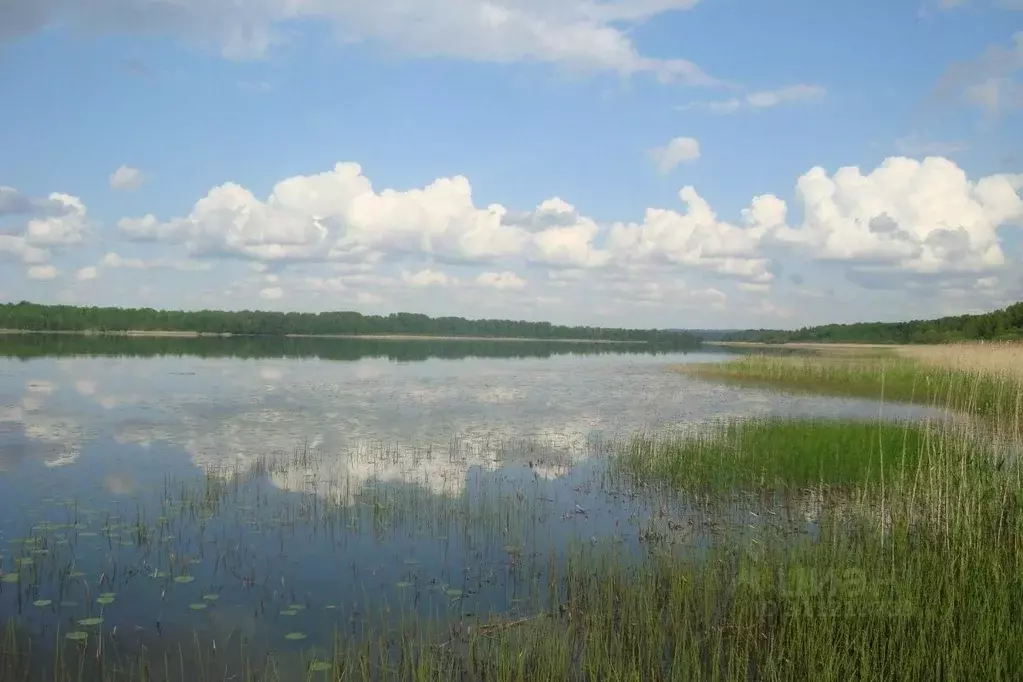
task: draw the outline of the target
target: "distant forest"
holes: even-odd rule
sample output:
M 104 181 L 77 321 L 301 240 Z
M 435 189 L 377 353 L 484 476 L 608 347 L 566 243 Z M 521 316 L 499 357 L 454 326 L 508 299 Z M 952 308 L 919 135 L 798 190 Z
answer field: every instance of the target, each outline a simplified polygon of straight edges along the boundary
M 954 316 L 936 319 L 889 323 L 876 322 L 872 323 L 836 324 L 808 327 L 793 331 L 775 330 L 750 330 L 731 333 L 724 336 L 722 340 L 771 343 L 802 342 L 912 343 L 924 344 L 971 340 L 1004 340 L 1023 339 L 1023 301 L 990 313 Z
M 641 342 L 676 348 L 690 348 L 700 345 L 695 335 L 680 331 L 554 325 L 550 323 L 491 319 L 474 320 L 457 317 L 433 317 L 410 313 L 394 313 L 386 316 L 368 315 L 346 311 L 314 313 L 249 311 L 176 311 L 145 308 L 88 307 L 40 304 L 24 302 L 0 304 L 0 329 L 52 332 L 67 331 L 121 332 L 126 331 L 170 331 L 261 336 L 312 335 L 380 335 L 384 334 L 561 340 L 572 339 L 597 341 Z

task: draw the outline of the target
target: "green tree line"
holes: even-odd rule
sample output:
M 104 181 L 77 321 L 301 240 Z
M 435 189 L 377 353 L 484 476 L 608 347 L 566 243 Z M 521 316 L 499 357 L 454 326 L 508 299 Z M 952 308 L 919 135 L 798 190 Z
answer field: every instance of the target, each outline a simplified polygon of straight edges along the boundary
M 946 317 L 935 319 L 888 323 L 879 322 L 844 324 L 835 324 L 807 327 L 796 330 L 771 330 L 763 329 L 734 332 L 724 336 L 724 340 L 770 343 L 805 342 L 911 343 L 923 344 L 975 340 L 1023 340 L 1023 301 L 1002 309 L 987 313 Z
M 681 331 L 555 325 L 550 323 L 493 319 L 468 319 L 460 317 L 436 317 L 404 312 L 381 316 L 346 311 L 313 313 L 252 311 L 225 311 L 209 310 L 191 311 L 57 305 L 43 305 L 24 302 L 0 304 L 0 329 L 40 331 L 120 332 L 129 331 L 166 331 L 265 336 L 308 335 L 369 335 L 392 334 L 435 336 L 462 336 L 559 340 L 572 339 L 596 341 L 643 342 L 682 348 L 696 347 L 700 342 L 695 336 Z

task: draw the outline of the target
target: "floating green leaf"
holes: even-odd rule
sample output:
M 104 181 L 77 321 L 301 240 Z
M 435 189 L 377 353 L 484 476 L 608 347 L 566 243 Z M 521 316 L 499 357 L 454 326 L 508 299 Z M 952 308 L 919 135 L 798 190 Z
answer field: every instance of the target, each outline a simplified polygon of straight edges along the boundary
M 315 672 L 321 672 L 329 670 L 332 668 L 332 663 L 325 661 L 315 661 L 310 664 L 310 671 Z
M 455 598 L 457 597 L 461 597 L 463 593 L 458 589 L 453 588 L 445 590 L 445 593 L 447 596 Z
M 40 599 L 33 602 L 34 606 L 39 607 L 46 607 L 52 605 L 52 600 L 46 599 Z
M 198 611 L 206 609 L 208 605 L 202 601 L 198 603 L 193 603 L 189 605 L 189 608 L 194 611 Z
M 96 599 L 96 603 L 103 605 L 107 605 L 111 604 L 115 601 L 115 597 L 106 597 L 102 596 Z
M 406 589 L 410 587 L 411 587 L 412 583 L 407 581 L 400 581 L 395 584 L 395 587 L 399 589 Z
M 194 576 L 188 575 L 182 575 L 174 577 L 174 582 L 184 584 L 190 583 L 190 582 L 194 581 Z
M 299 611 L 303 610 L 307 607 L 303 604 L 290 604 L 287 608 L 288 610 L 292 610 Z
M 304 640 L 306 638 L 306 634 L 301 632 L 291 632 L 284 637 L 288 640 L 296 641 L 300 640 Z
M 86 632 L 82 631 L 72 631 L 65 635 L 66 639 L 73 641 L 85 641 L 88 636 Z
M 0 577 L 0 581 L 7 583 L 14 583 L 19 581 L 19 575 L 16 573 L 7 573 Z
M 112 592 L 103 592 L 105 593 L 100 593 L 99 597 L 104 598 L 109 598 L 114 599 L 112 598 L 116 597 L 116 593 Z
M 287 616 L 295 616 L 299 613 L 297 612 L 299 611 L 290 609 L 280 610 L 280 615 Z
M 202 598 L 206 601 L 216 601 L 220 598 L 218 594 L 204 594 Z
M 103 617 L 90 617 L 78 621 L 78 624 L 82 626 L 93 626 L 100 625 L 103 621 Z
M 149 573 L 149 577 L 155 579 L 166 578 L 169 574 L 165 571 L 157 570 L 150 574 Z
M 67 575 L 71 578 L 80 578 L 85 576 L 85 573 L 80 571 L 74 571 L 72 572 Z

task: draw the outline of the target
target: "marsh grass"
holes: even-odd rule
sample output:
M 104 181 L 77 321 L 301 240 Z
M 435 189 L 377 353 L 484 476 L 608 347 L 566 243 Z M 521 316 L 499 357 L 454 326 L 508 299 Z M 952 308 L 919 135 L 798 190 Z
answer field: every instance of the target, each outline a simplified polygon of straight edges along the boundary
M 727 381 L 819 394 L 860 397 L 892 402 L 909 402 L 937 408 L 950 412 L 978 415 L 997 423 L 1015 428 L 1017 434 L 1023 418 L 1023 382 L 1009 359 L 1017 356 L 1008 352 L 1002 364 L 983 366 L 979 360 L 974 364 L 953 365 L 936 359 L 926 362 L 899 354 L 883 353 L 867 356 L 856 354 L 792 356 L 751 355 L 720 363 L 683 365 L 677 369 L 704 379 Z
M 981 373 L 991 375 L 1008 375 L 1023 383 L 1023 342 L 976 342 L 938 345 L 915 345 L 899 346 L 893 349 L 897 354 L 934 366 L 972 373 Z
M 641 481 L 656 481 L 676 489 L 721 493 L 739 489 L 755 491 L 818 486 L 851 486 L 880 482 L 888 467 L 888 476 L 896 469 L 916 468 L 928 448 L 953 446 L 940 441 L 942 433 L 921 423 L 873 420 L 858 422 L 818 419 L 750 419 L 721 421 L 695 434 L 666 437 L 641 437 L 625 442 L 615 460 L 616 465 Z

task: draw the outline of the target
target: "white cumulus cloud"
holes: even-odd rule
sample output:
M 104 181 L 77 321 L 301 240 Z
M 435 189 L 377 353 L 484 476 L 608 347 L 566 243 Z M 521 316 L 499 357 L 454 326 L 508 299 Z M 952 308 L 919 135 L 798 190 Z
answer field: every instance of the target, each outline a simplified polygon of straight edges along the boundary
M 1020 196 L 1023 176 L 998 174 L 972 179 L 950 159 L 890 157 L 876 168 L 811 168 L 799 177 L 788 200 L 770 193 L 756 196 L 732 220 L 720 215 L 692 185 L 679 190 L 680 207 L 650 207 L 634 221 L 603 222 L 558 196 L 546 199 L 528 211 L 515 211 L 498 204 L 477 207 L 466 177 L 440 178 L 414 189 L 374 189 L 357 164 L 341 163 L 325 173 L 297 176 L 279 182 L 264 200 L 231 182 L 209 191 L 185 217 L 164 221 L 151 217 L 120 222 L 125 238 L 151 240 L 150 248 L 178 249 L 180 258 L 168 254 L 146 260 L 108 253 L 98 267 L 213 268 L 218 259 L 246 257 L 254 266 L 247 279 L 230 289 L 268 300 L 294 290 L 296 302 L 328 297 L 333 305 L 390 304 L 415 298 L 419 290 L 468 282 L 476 285 L 452 291 L 452 300 L 496 301 L 486 290 L 522 291 L 536 281 L 570 305 L 573 296 L 590 297 L 603 286 L 616 299 L 681 306 L 691 304 L 722 305 L 723 296 L 773 293 L 781 272 L 802 280 L 790 267 L 823 262 L 830 277 L 844 277 L 871 288 L 902 289 L 927 277 L 929 290 L 956 287 L 1005 274 L 1011 267 L 1005 245 L 1006 228 L 1023 220 Z
M 140 170 L 126 165 L 122 165 L 110 176 L 109 183 L 112 189 L 129 190 L 138 189 L 143 184 L 143 175 Z
M 80 281 L 87 281 L 96 279 L 98 276 L 98 268 L 94 266 L 88 266 L 78 269 L 76 272 L 76 278 Z
M 675 169 L 678 165 L 695 161 L 701 156 L 699 141 L 691 137 L 676 137 L 668 142 L 665 146 L 652 149 L 650 155 L 659 172 L 666 174 Z
M 855 263 L 865 269 L 894 269 L 912 273 L 981 272 L 1004 265 L 1005 257 L 997 231 L 998 227 L 1023 218 L 1023 207 L 1014 176 L 992 175 L 973 182 L 952 160 L 932 156 L 921 161 L 895 156 L 865 175 L 856 167 L 843 167 L 830 176 L 824 168 L 813 168 L 797 180 L 797 200 L 803 207 L 803 222 L 797 226 L 776 228 L 771 235 L 780 242 L 803 248 L 818 258 Z

